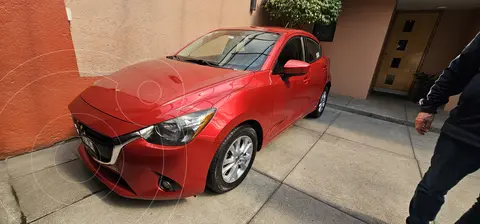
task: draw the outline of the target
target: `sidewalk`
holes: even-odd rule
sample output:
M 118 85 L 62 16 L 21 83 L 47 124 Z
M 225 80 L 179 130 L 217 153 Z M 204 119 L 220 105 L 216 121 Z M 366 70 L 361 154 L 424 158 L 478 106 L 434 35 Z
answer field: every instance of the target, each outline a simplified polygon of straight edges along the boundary
M 357 223 L 403 223 L 408 213 L 408 204 L 416 185 L 427 168 L 438 134 L 430 133 L 422 137 L 416 134 L 412 127 L 328 108 L 320 119 L 302 119 L 283 133 L 272 143 L 258 153 L 253 168 L 243 183 L 233 191 L 220 195 L 209 192 L 176 201 L 146 201 L 121 198 L 97 181 L 76 156 L 77 140 L 36 152 L 8 159 L 5 164 L 10 180 L 27 223 L 220 223 L 338 223 L 342 224 Z M 473 204 L 478 195 L 480 176 L 478 172 L 467 177 L 449 193 L 436 223 L 453 223 Z
M 9 178 L 7 172 L 7 167 L 5 161 L 0 161 L 0 220 L 0 224 L 12 224 L 23 223 L 25 222 L 25 218 L 21 212 L 20 208 L 15 196 L 15 193 L 9 182 Z
M 333 108 L 358 114 L 399 124 L 404 124 L 413 127 L 416 116 L 420 110 L 420 106 L 412 102 L 402 99 L 387 96 L 375 95 L 371 94 L 367 99 L 355 99 L 351 97 L 331 94 L 329 97 L 329 105 Z M 448 117 L 448 112 L 439 109 L 438 113 L 435 118 L 431 131 L 439 133 L 443 124 Z

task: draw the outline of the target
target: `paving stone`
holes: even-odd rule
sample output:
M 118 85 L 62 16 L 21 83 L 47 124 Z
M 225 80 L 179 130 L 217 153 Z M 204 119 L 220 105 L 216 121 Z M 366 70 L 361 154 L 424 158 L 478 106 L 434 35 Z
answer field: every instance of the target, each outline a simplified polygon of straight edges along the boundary
M 352 99 L 347 107 L 379 115 L 402 120 L 406 120 L 405 104 L 405 100 L 382 96 L 371 95 L 366 99 Z
M 479 196 L 480 192 L 480 179 L 470 177 L 466 177 L 455 186 L 446 196 L 445 203 L 442 207 L 435 221 L 436 224 L 448 224 L 455 223 L 476 201 Z
M 0 160 L 0 183 L 3 182 L 9 181 L 8 180 L 8 174 L 7 170 L 6 161 L 4 160 Z
M 330 125 L 338 116 L 341 112 L 341 111 L 335 109 L 331 109 L 327 107 L 324 111 L 321 117 L 316 119 L 306 117 L 296 122 L 295 125 L 311 130 L 318 132 L 323 134 L 325 131 Z
M 408 214 L 408 205 L 420 177 L 416 161 L 412 159 L 355 142 L 324 134 L 320 140 L 290 174 L 286 178 L 285 183 L 316 198 L 357 217 L 369 223 L 403 223 Z
M 64 147 L 70 149 L 71 152 L 72 150 L 72 152 L 76 157 L 76 158 L 80 159 L 80 157 L 81 159 L 80 154 L 78 150 L 78 146 L 81 144 L 81 140 L 79 139 L 75 140 L 73 140 L 77 142 L 76 144 L 72 144 L 72 147 Z
M 347 214 L 329 206 L 309 196 L 286 185 L 282 185 L 274 194 L 254 218 L 250 224 L 268 224 L 272 223 L 281 224 L 295 224 L 299 223 L 306 224 L 311 223 L 328 224 L 339 223 L 344 224 L 363 223 L 363 222 Z
M 257 153 L 253 166 L 257 170 L 270 176 L 278 180 L 283 180 L 286 176 L 314 144 L 319 139 L 321 134 L 310 130 L 295 126 L 292 126 L 277 137 L 274 141 Z
M 410 141 L 408 131 L 406 126 L 358 115 L 354 115 L 346 113 L 341 113 L 339 117 L 333 122 L 327 130 L 326 133 L 344 138 L 369 145 L 402 155 L 414 158 L 413 152 Z
M 438 133 L 430 132 L 429 132 L 422 136 L 422 135 L 418 134 L 414 127 L 409 127 L 409 131 L 412 142 L 413 147 L 416 158 L 421 162 L 427 162 L 429 163 L 433 154 L 436 143 L 438 139 L 439 135 Z
M 64 143 L 60 143 L 56 145 L 51 147 L 26 154 L 10 158 L 6 160 L 7 167 L 8 173 L 12 178 L 20 177 L 37 171 L 73 160 L 77 158 L 73 152 L 73 150 L 77 148 L 80 143 L 80 140 L 76 140 L 68 141 Z
M 15 197 L 11 187 L 7 182 L 0 182 L 0 223 L 5 224 L 21 224 L 23 220 L 22 219 L 22 215 L 19 207 L 15 199 Z
M 251 170 L 244 182 L 235 189 L 231 191 L 221 195 L 210 193 L 204 193 L 196 197 L 192 197 L 176 201 L 157 201 L 135 200 L 122 198 L 114 194 L 106 195 L 105 191 L 100 192 L 68 207 L 43 218 L 34 223 L 45 223 L 94 223 L 98 224 L 113 223 L 190 223 L 194 224 L 231 223 L 247 223 L 268 199 L 280 183 L 263 175 Z
M 330 93 L 328 97 L 328 102 L 326 103 L 342 106 L 346 106 L 353 98 L 348 96 L 344 96 L 331 93 Z
M 17 194 L 19 200 L 20 206 L 26 217 L 27 222 L 30 222 L 41 217 L 71 204 L 91 194 L 105 188 L 84 165 L 81 160 L 76 160 L 58 166 L 52 167 L 30 174 L 12 180 L 12 184 Z

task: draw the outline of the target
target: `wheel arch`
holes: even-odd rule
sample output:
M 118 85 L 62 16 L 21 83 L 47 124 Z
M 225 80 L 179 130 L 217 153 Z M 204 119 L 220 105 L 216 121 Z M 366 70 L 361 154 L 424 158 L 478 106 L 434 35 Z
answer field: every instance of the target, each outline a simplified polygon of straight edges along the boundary
M 257 151 L 260 151 L 261 147 L 262 149 L 263 141 L 263 130 L 261 125 L 258 121 L 251 119 L 252 120 L 247 120 L 243 122 L 236 126 L 247 125 L 248 125 L 252 127 L 255 131 L 257 135 L 258 141 L 258 146 Z
M 222 142 L 229 133 L 234 129 L 242 125 L 248 125 L 252 127 L 255 131 L 257 135 L 258 141 L 258 147 L 257 151 L 259 151 L 263 145 L 264 141 L 264 133 L 265 135 L 264 128 L 265 128 L 259 120 L 253 117 L 246 114 L 242 114 L 230 120 L 222 129 L 222 130 L 215 140 L 217 142 Z
M 325 86 L 326 87 L 330 89 L 331 87 L 331 81 L 328 81 Z

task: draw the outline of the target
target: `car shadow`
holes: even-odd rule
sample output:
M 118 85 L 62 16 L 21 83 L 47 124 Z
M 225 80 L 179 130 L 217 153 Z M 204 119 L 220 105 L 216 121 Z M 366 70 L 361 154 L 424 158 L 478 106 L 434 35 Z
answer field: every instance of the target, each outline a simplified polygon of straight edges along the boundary
M 183 203 L 187 200 L 183 199 L 175 200 L 153 200 L 153 203 L 151 200 L 133 199 L 126 198 L 119 195 L 110 189 L 97 178 L 94 175 L 83 163 L 80 159 L 76 159 L 67 163 L 59 165 L 56 168 L 59 174 L 63 176 L 67 180 L 79 184 L 84 185 L 88 189 L 94 194 L 102 195 L 103 202 L 116 206 L 131 207 L 146 207 L 167 206 L 174 205 L 179 203 Z
M 183 198 L 167 200 L 152 200 L 136 199 L 126 198 L 119 195 L 107 188 L 100 192 L 100 194 L 105 196 L 103 201 L 108 204 L 114 206 L 144 208 L 167 207 L 172 206 L 176 206 L 180 204 L 187 203 L 188 198 Z M 204 192 L 198 195 L 193 196 L 190 198 L 202 197 L 206 198 L 220 196 L 221 194 L 214 192 L 207 188 L 206 188 Z
M 179 203 L 183 203 L 186 199 L 174 200 L 168 200 L 162 201 L 158 200 L 150 201 L 152 200 L 131 199 L 120 196 L 113 191 L 108 188 L 108 187 L 95 177 L 93 173 L 86 167 L 80 159 L 77 159 L 64 164 L 58 165 L 56 168 L 60 176 L 61 175 L 68 181 L 83 185 L 92 192 L 87 197 L 96 194 L 106 203 L 110 204 L 114 206 L 131 207 L 145 207 L 167 206 L 174 205 Z
M 115 207 L 120 207 L 137 208 L 144 209 L 151 208 L 164 207 L 177 206 L 178 204 L 182 204 L 186 202 L 186 199 L 168 200 L 152 200 L 132 199 L 123 197 L 108 189 L 106 189 L 97 195 L 102 196 L 101 198 L 103 202 Z
M 97 192 L 107 187 L 102 183 L 84 166 L 83 162 L 79 159 L 75 159 L 55 166 L 56 172 L 64 181 L 68 182 L 73 185 L 77 184 L 84 186 L 92 192 Z
M 125 208 L 143 212 L 147 211 L 155 213 L 165 209 L 181 205 L 183 206 L 188 205 L 188 199 L 183 198 L 175 200 L 152 200 L 132 199 L 123 197 L 110 190 L 93 175 L 83 164 L 81 160 L 74 160 L 70 166 L 64 166 L 64 164 L 58 168 L 60 172 L 72 181 L 77 181 L 75 183 L 85 185 L 91 191 L 91 195 L 86 195 L 83 200 L 88 200 L 95 203 L 106 203 L 108 207 Z M 339 211 L 346 216 L 354 217 L 347 220 L 352 220 L 356 223 L 373 223 L 386 224 L 387 222 L 363 213 L 346 209 L 341 206 L 327 202 L 319 201 L 325 205 L 317 210 L 325 210 L 325 206 L 331 210 L 327 212 L 322 212 L 327 216 L 338 216 L 339 212 L 332 212 L 332 209 Z M 310 212 L 306 212 L 294 206 L 286 206 L 283 200 L 274 199 L 274 197 L 270 197 L 268 201 L 262 203 L 270 204 L 274 203 L 276 205 L 268 205 L 281 210 L 294 220 L 301 220 L 307 218 L 311 220 L 315 220 L 319 219 L 330 220 L 329 218 L 325 219 L 318 216 L 318 214 L 312 214 L 316 211 Z M 215 199 L 212 197 L 225 197 L 206 188 L 205 192 L 193 197 L 201 197 Z M 258 198 L 257 194 L 245 194 L 244 197 L 253 197 Z M 230 206 L 230 201 L 225 201 L 225 206 Z M 239 188 L 225 194 L 233 193 L 234 191 L 239 190 L 242 185 Z M 300 202 L 297 207 L 303 207 Z M 217 204 L 220 200 L 215 200 Z M 298 201 L 302 201 L 301 197 Z M 212 211 L 212 214 L 216 212 Z M 343 223 L 352 223 L 350 222 Z

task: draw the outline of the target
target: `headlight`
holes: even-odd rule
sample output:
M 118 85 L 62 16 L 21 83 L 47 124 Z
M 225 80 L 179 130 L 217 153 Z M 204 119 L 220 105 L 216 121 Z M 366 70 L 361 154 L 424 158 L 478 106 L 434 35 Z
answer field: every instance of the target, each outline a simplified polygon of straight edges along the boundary
M 178 145 L 183 145 L 189 142 L 198 135 L 209 122 L 215 114 L 216 110 L 214 107 L 210 109 L 204 110 L 192 113 L 185 115 L 169 120 L 163 122 L 143 129 L 139 131 L 141 136 L 148 142 L 155 144 L 171 146 Z

